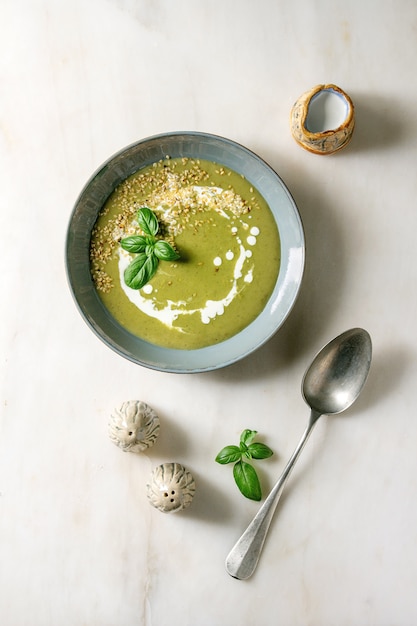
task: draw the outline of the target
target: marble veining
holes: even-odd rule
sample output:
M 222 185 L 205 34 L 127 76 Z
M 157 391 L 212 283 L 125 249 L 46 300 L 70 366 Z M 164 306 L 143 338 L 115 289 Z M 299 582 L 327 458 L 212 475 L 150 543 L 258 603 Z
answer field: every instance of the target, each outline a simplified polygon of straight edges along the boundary
M 0 618 L 1 626 L 406 626 L 417 624 L 415 548 L 417 544 L 415 383 L 417 372 L 417 265 L 415 261 L 417 132 L 415 75 L 417 7 L 416 2 L 322 0 L 293 2 L 124 0 L 4 0 L 0 4 L 2 35 L 0 42 L 0 165 L 2 177 L 0 223 L 0 276 L 2 297 L 0 335 Z M 299 209 L 306 235 L 306 267 L 299 299 L 277 335 L 246 359 L 217 372 L 179 375 L 143 368 L 119 356 L 98 340 L 80 317 L 69 291 L 64 266 L 65 234 L 73 205 L 87 179 L 111 154 L 140 139 L 175 130 L 219 134 L 252 149 L 283 178 Z M 274 518 L 257 571 L 247 582 L 230 578 L 224 566 L 226 556 L 259 507 L 241 496 L 230 473 L 213 461 L 219 449 L 236 440 L 244 428 L 256 429 L 275 454 L 258 472 L 264 495 L 274 485 L 297 442 L 308 412 L 300 392 L 302 375 L 316 352 L 334 336 L 357 325 L 369 330 L 375 352 L 370 376 L 359 400 L 343 416 L 322 417 L 290 478 Z M 289 121 L 292 105 L 307 88 L 320 84 L 340 84 L 355 104 L 355 131 L 347 148 L 323 158 L 300 148 L 292 137 Z M 131 399 L 144 401 L 160 417 L 161 429 L 154 445 L 137 454 L 126 454 L 109 439 L 108 422 L 114 408 Z M 153 469 L 172 461 L 191 471 L 196 487 L 191 505 L 175 514 L 163 514 L 149 504 L 147 488 Z

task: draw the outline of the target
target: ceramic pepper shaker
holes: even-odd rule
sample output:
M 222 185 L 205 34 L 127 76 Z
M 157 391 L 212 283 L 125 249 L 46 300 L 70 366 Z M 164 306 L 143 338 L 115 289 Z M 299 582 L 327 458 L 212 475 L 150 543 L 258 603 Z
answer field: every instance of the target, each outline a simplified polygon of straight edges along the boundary
M 164 463 L 153 470 L 150 481 L 147 486 L 147 495 L 150 502 L 153 506 L 163 512 L 176 512 L 187 508 L 192 502 L 195 492 L 195 482 L 193 476 L 185 467 L 178 463 Z
M 145 402 L 134 400 L 123 402 L 120 408 L 114 410 L 110 417 L 109 424 L 109 437 L 113 442 L 124 451 L 141 452 L 153 446 L 159 434 L 160 426 L 159 418 L 155 411 Z

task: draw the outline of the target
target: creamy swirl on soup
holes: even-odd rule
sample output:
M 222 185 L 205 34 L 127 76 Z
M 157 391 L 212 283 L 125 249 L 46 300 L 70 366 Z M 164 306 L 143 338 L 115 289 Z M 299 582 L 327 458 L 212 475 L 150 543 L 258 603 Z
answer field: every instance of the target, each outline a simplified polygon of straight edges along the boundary
M 186 159 L 167 159 L 141 170 L 125 180 L 114 192 L 101 212 L 93 232 L 91 246 L 91 271 L 97 290 L 105 305 L 120 324 L 137 336 L 162 346 L 187 349 L 198 348 L 220 342 L 237 333 L 257 317 L 264 307 L 274 287 L 279 270 L 280 256 L 279 236 L 275 221 L 264 199 L 243 177 L 223 166 L 211 162 Z M 121 248 L 120 239 L 138 232 L 137 209 L 146 205 L 155 212 L 160 224 L 160 236 L 174 245 L 180 256 L 180 260 L 160 262 L 155 276 L 138 291 L 125 285 L 123 275 L 133 256 Z

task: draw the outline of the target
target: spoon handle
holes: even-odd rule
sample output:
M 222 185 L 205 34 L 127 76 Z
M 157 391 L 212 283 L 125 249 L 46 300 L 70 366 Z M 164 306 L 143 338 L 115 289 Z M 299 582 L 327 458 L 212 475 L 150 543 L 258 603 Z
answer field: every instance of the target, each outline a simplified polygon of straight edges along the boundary
M 226 559 L 226 570 L 232 577 L 243 580 L 250 577 L 256 568 L 267 534 L 272 519 L 279 500 L 287 480 L 300 454 L 306 443 L 315 423 L 320 415 L 312 410 L 309 423 L 290 459 L 284 469 L 281 476 L 254 518 L 230 552 Z

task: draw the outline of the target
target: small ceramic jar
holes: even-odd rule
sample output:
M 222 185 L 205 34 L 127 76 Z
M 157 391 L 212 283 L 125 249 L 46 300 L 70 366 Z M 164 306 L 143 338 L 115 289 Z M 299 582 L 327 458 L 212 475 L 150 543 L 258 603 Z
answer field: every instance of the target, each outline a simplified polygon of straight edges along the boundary
M 291 131 L 294 138 L 303 148 L 316 154 L 330 154 L 343 148 L 351 139 L 355 124 L 354 113 L 354 106 L 349 96 L 340 88 L 332 84 L 317 86 L 305 93 L 297 100 L 292 109 L 290 119 Z
M 147 495 L 150 502 L 154 507 L 165 513 L 180 511 L 190 506 L 195 493 L 195 482 L 193 477 L 190 472 L 179 463 L 164 463 L 153 470 L 150 481 L 147 486 Z
M 115 410 L 110 417 L 109 424 L 109 437 L 114 443 L 124 451 L 141 452 L 151 447 L 155 442 L 159 434 L 160 424 L 158 416 L 152 408 L 144 402 L 140 401 L 127 401 L 122 404 L 120 408 Z

